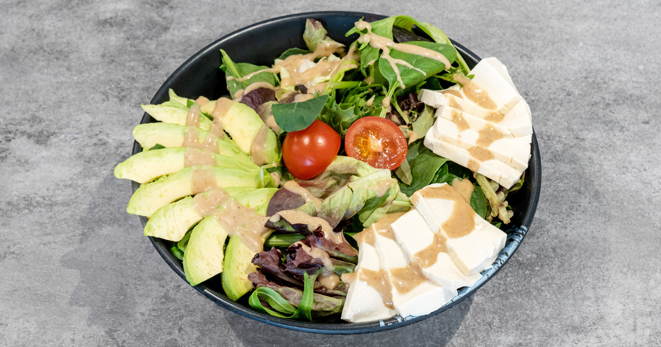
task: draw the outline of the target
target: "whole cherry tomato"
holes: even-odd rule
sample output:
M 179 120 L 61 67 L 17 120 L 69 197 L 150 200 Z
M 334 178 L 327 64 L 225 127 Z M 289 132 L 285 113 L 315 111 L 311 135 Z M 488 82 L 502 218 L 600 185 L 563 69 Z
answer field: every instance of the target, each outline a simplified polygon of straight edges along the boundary
M 336 132 L 327 124 L 319 120 L 315 120 L 309 127 L 303 130 L 288 133 L 283 142 L 283 159 L 288 171 L 295 177 L 299 179 L 308 179 L 318 175 L 326 169 L 335 158 L 341 145 L 341 136 Z

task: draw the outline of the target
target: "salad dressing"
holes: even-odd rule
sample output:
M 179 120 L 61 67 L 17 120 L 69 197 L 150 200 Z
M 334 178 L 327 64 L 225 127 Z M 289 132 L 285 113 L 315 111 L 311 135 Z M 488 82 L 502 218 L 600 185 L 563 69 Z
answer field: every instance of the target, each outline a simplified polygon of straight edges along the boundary
M 254 252 L 258 252 L 263 250 L 264 236 L 270 231 L 264 226 L 268 218 L 255 213 L 254 210 L 247 207 L 233 199 L 229 199 L 218 208 L 212 210 L 209 214 L 214 216 L 224 230 L 228 232 L 229 236 L 237 235 L 246 246 Z
M 193 205 L 195 209 L 202 217 L 206 217 L 211 212 L 226 201 L 231 198 L 229 194 L 222 188 L 215 188 L 204 193 L 195 195 L 193 199 Z
M 252 161 L 259 166 L 266 164 L 268 160 L 266 156 L 267 138 L 269 128 L 268 128 L 266 124 L 262 124 L 261 128 L 253 140 L 251 145 L 250 152 Z
M 267 82 L 259 81 L 261 82 L 256 82 L 252 83 L 246 87 L 243 91 L 243 95 L 247 94 L 257 89 L 261 88 L 265 88 L 273 90 L 276 88 L 271 84 Z
M 208 133 L 205 139 L 201 143 L 199 140 L 200 136 L 199 135 L 198 128 L 194 126 L 188 126 L 185 133 L 184 140 L 182 147 L 186 147 L 197 148 L 203 150 L 209 151 L 213 153 L 219 153 L 217 142 L 218 138 L 212 133 Z M 196 165 L 202 165 L 201 163 Z M 191 166 L 197 164 L 192 164 Z
M 212 133 L 220 138 L 224 138 L 223 123 L 223 119 L 227 112 L 233 105 L 233 101 L 227 98 L 220 98 L 216 101 L 214 109 L 211 115 L 213 119 L 212 124 L 210 131 Z
M 210 100 L 202 95 L 195 100 L 195 104 L 196 103 L 201 107 L 207 104 Z
M 419 135 L 414 131 L 410 130 L 407 132 L 408 138 L 408 143 L 409 145 L 419 139 Z
M 392 240 L 396 240 L 394 232 L 391 227 L 392 222 L 393 223 L 406 213 L 403 212 L 396 213 L 392 213 L 386 214 L 377 221 L 378 222 L 373 223 L 370 229 L 373 229 L 373 232 L 379 235 Z
M 291 180 L 286 182 L 282 187 L 291 192 L 302 196 L 306 203 L 313 201 L 318 209 L 322 202 L 322 200 L 318 198 L 313 195 L 305 188 L 301 186 L 294 180 Z
M 462 75 L 456 74 L 452 76 L 458 83 L 462 85 L 463 92 L 469 100 L 481 107 L 490 110 L 494 110 L 497 108 L 497 104 L 490 98 L 489 93 L 476 83 L 469 78 Z
M 420 266 L 416 263 L 410 261 L 406 267 L 390 269 L 390 278 L 394 288 L 401 294 L 407 293 L 414 289 L 421 284 L 427 281 L 427 279 L 424 275 Z
M 456 99 L 454 95 L 450 94 L 449 93 L 446 97 L 448 101 L 448 106 L 459 111 L 463 111 L 463 109 L 456 101 Z
M 343 241 L 343 237 L 341 232 L 335 232 L 328 222 L 321 218 L 317 217 L 313 217 L 304 212 L 300 211 L 292 210 L 286 210 L 278 212 L 278 216 L 279 215 L 290 223 L 293 224 L 307 224 L 309 229 L 315 230 L 321 225 L 321 229 L 324 233 L 324 238 L 325 238 L 337 244 L 341 243 Z
M 474 190 L 474 185 L 468 179 L 464 179 L 454 178 L 450 185 L 464 198 L 466 202 L 470 203 L 471 197 Z
M 396 179 L 386 179 L 380 181 L 376 183 L 377 184 L 369 189 L 371 189 L 375 191 L 377 197 L 381 197 L 386 193 L 393 183 L 397 182 Z
M 209 190 L 214 189 L 219 187 L 214 171 L 213 167 L 209 166 L 192 166 L 191 188 L 192 194 L 198 194 Z
M 492 151 L 487 148 L 494 142 L 504 137 L 502 133 L 491 125 L 488 125 L 477 133 L 479 133 L 478 139 L 476 141 L 476 145 L 468 149 L 468 151 L 472 159 L 482 162 L 489 160 L 494 159 L 494 155 Z
M 451 89 L 445 89 L 447 90 L 442 90 L 441 93 L 447 96 L 451 95 L 458 98 L 463 99 L 463 97 L 461 93 L 459 91 Z M 453 107 L 452 105 L 451 107 Z
M 480 168 L 480 162 L 472 158 L 470 158 L 467 163 L 467 168 L 473 172 L 478 172 Z
M 437 262 L 439 253 L 447 253 L 447 239 L 441 231 L 434 233 L 434 237 L 432 243 L 428 246 L 422 250 L 414 254 L 414 259 L 417 264 L 423 268 L 427 268 L 433 266 Z
M 377 271 L 361 268 L 358 272 L 358 279 L 365 282 L 379 293 L 382 298 L 384 305 L 390 309 L 394 309 L 392 295 L 392 287 L 388 273 L 385 270 L 381 269 Z
M 453 109 L 451 113 L 451 120 L 457 127 L 459 134 L 459 138 L 461 137 L 461 133 L 466 130 L 470 128 L 469 124 L 467 122 L 463 117 L 463 116 L 462 112 L 455 109 Z
M 318 279 L 317 279 L 322 286 L 330 290 L 334 289 L 338 285 L 340 281 L 340 277 L 336 274 L 334 272 L 330 272 L 324 271 L 323 273 L 319 275 Z
M 299 241 L 293 244 L 296 245 L 300 245 L 302 250 L 307 254 L 313 258 L 321 260 L 324 266 L 326 272 L 330 272 L 334 271 L 334 267 L 332 263 L 331 259 L 328 253 L 318 248 L 310 247 L 306 245 Z
M 187 148 L 184 157 L 184 167 L 188 167 L 202 165 L 208 165 L 212 166 L 217 164 L 215 158 L 214 153 L 208 150 L 201 150 L 193 148 Z
M 201 114 L 201 110 L 199 105 L 197 104 L 193 104 L 190 108 L 186 118 L 186 124 L 184 125 L 199 127 L 199 119 Z
M 416 70 L 426 77 L 426 73 L 422 70 L 401 59 L 395 59 L 390 56 L 390 49 L 394 49 L 404 53 L 412 54 L 436 60 L 444 64 L 446 70 L 452 66 L 447 58 L 438 52 L 422 47 L 410 44 L 400 43 L 396 43 L 392 40 L 382 36 L 377 35 L 372 32 L 371 24 L 364 21 L 359 21 L 354 24 L 360 30 L 367 30 L 367 34 L 362 34 L 358 41 L 364 44 L 368 42 L 371 47 L 379 49 L 383 51 L 381 57 L 387 60 L 395 73 L 398 81 L 402 89 L 405 89 L 397 64 Z
M 448 238 L 459 238 L 470 234 L 475 228 L 475 213 L 470 204 L 466 202 L 465 198 L 454 188 L 450 185 L 445 184 L 437 187 L 425 187 L 414 194 L 416 200 L 422 197 L 430 199 L 443 199 L 453 201 L 453 205 L 450 217 L 445 220 L 441 225 L 442 230 Z
M 375 99 L 376 95 L 372 95 L 372 97 L 371 98 L 367 100 L 366 105 L 367 107 L 371 107 Z M 367 84 L 367 81 L 366 82 Z

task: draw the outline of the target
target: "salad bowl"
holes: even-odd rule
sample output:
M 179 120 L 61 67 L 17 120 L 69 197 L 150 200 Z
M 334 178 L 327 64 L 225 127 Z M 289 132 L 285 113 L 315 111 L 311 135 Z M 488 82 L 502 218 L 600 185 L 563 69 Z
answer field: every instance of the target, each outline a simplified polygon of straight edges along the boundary
M 260 22 L 236 31 L 217 40 L 195 54 L 179 67 L 165 82 L 151 100 L 151 104 L 159 104 L 168 100 L 168 90 L 173 89 L 184 96 L 194 98 L 201 95 L 214 99 L 228 94 L 224 74 L 219 68 L 221 61 L 220 49 L 225 50 L 234 60 L 260 65 L 269 65 L 282 52 L 292 47 L 305 47 L 302 35 L 306 18 L 314 18 L 323 23 L 330 37 L 342 43 L 347 44 L 354 41 L 358 35 L 345 37 L 345 33 L 353 27 L 355 22 L 367 16 L 381 20 L 384 16 L 365 13 L 336 11 L 332 12 L 313 12 L 290 15 Z M 523 187 L 510 201 L 514 214 L 512 222 L 505 231 L 508 235 L 506 245 L 492 266 L 483 272 L 481 279 L 473 286 L 461 289 L 458 295 L 445 305 L 429 315 L 404 319 L 395 317 L 384 321 L 361 323 L 349 323 L 341 321 L 307 322 L 285 319 L 263 314 L 251 309 L 245 297 L 236 302 L 229 299 L 223 291 L 219 280 L 212 279 L 194 287 L 197 291 L 223 308 L 257 321 L 285 328 L 314 333 L 339 334 L 370 333 L 401 327 L 423 320 L 449 309 L 473 294 L 496 274 L 514 254 L 523 240 L 533 220 L 541 188 L 541 161 L 536 138 L 532 135 L 532 151 Z M 150 237 L 150 241 L 161 256 L 177 275 L 186 281 L 182 263 L 170 251 L 172 243 L 158 238 Z M 471 69 L 482 59 L 463 46 L 452 41 Z M 156 122 L 146 112 L 140 123 Z M 135 142 L 132 155 L 142 151 L 141 145 Z M 147 222 L 147 217 L 140 217 L 143 227 Z M 133 192 L 141 186 L 133 181 Z

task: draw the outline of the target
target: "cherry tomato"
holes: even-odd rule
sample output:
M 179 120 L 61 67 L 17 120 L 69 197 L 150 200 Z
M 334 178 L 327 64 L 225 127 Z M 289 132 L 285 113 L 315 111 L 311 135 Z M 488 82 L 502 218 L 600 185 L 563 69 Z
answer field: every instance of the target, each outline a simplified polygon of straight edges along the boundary
M 365 162 L 376 168 L 393 170 L 400 166 L 405 159 L 408 151 L 407 141 L 402 131 L 396 124 L 389 120 L 379 117 L 372 116 L 359 119 L 350 126 L 347 132 L 345 140 L 345 148 L 347 155 L 354 158 Z
M 283 142 L 283 158 L 285 165 L 290 173 L 295 177 L 299 179 L 308 179 L 318 175 L 326 169 L 335 158 L 341 145 L 341 136 L 323 121 L 315 120 L 309 127 L 303 130 L 288 133 Z

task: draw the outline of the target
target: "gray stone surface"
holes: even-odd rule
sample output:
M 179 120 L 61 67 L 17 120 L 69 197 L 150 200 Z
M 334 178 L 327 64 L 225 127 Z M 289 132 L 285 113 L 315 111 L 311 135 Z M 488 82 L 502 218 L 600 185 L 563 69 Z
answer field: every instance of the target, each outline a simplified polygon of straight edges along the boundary
M 20 1 L 4 0 L 0 20 L 0 210 L 0 346 L 241 346 L 290 344 L 331 346 L 346 345 L 548 346 L 657 345 L 661 339 L 660 193 L 661 65 L 661 7 L 658 1 L 512 2 L 419 1 L 326 3 L 253 1 L 236 3 L 205 1 Z M 300 333 L 259 324 L 222 309 L 198 294 L 168 268 L 142 234 L 138 218 L 125 214 L 131 184 L 113 178 L 112 168 L 131 154 L 131 128 L 141 119 L 140 103 L 146 103 L 166 78 L 187 58 L 216 38 L 251 23 L 284 14 L 324 9 L 360 10 L 386 14 L 407 14 L 434 24 L 481 56 L 496 56 L 507 65 L 519 89 L 530 104 L 543 160 L 543 188 L 537 216 L 523 245 L 499 275 L 468 300 L 445 313 L 413 326 L 377 334 L 334 337 Z

